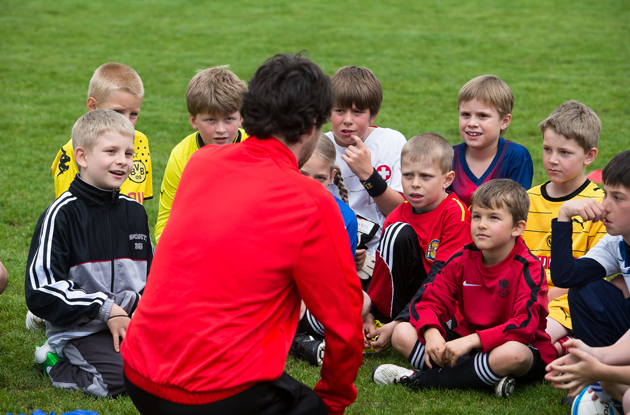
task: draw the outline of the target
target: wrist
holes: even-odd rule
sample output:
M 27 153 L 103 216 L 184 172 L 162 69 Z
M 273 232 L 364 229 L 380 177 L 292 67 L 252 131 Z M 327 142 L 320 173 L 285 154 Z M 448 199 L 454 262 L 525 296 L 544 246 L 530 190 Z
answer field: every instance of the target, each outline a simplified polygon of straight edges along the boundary
M 560 222 L 570 222 L 572 217 L 572 216 L 568 214 L 565 210 L 561 208 L 558 213 L 557 221 Z
M 360 178 L 361 183 L 371 197 L 373 198 L 377 197 L 381 195 L 386 191 L 388 186 L 386 182 L 376 170 L 377 169 L 373 168 L 372 173 L 367 179 L 363 180 Z

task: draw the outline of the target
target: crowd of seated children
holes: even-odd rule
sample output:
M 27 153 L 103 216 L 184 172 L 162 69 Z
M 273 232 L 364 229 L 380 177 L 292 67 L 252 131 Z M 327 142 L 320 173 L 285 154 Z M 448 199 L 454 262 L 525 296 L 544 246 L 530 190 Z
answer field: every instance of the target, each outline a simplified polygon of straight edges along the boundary
M 371 346 L 376 353 L 389 348 L 393 332 L 399 323 L 409 321 L 409 308 L 412 300 L 421 298 L 425 285 L 431 282 L 448 259 L 470 241 L 470 213 L 456 195 L 446 191 L 453 181 L 454 173 L 451 169 L 453 157 L 453 147 L 442 137 L 431 132 L 412 137 L 404 146 L 401 155 L 402 185 L 406 201 L 397 207 L 385 220 L 383 236 L 378 245 L 373 279 L 368 292 L 372 301 L 371 310 L 364 322 L 367 346 Z M 409 351 L 397 348 L 404 356 L 409 356 Z
M 168 219 L 183 170 L 193 153 L 206 145 L 214 144 L 222 145 L 240 142 L 246 138 L 245 132 L 240 128 L 242 119 L 240 109 L 246 88 L 246 84 L 224 66 L 205 69 L 196 74 L 189 83 L 186 92 L 186 102 L 191 126 L 196 131 L 185 138 L 172 150 L 165 170 L 161 188 L 158 215 L 155 230 L 156 243 L 158 242 Z
M 53 386 L 69 389 L 78 389 L 95 396 L 114 396 L 125 392 L 120 344 L 144 288 L 151 263 L 153 251 L 145 209 L 135 200 L 120 192 L 120 188 L 133 169 L 134 141 L 134 125 L 124 116 L 111 110 L 95 110 L 87 113 L 76 122 L 72 130 L 72 143 L 79 172 L 67 191 L 53 202 L 40 217 L 36 226 L 29 252 L 25 278 L 25 292 L 26 304 L 33 314 L 45 320 L 47 341 L 35 351 L 35 362 L 51 379 Z
M 526 382 L 543 378 L 546 365 L 556 357 L 556 351 L 545 331 L 547 312 L 547 289 L 544 271 L 538 259 L 530 253 L 521 236 L 526 226 L 529 198 L 521 185 L 509 179 L 498 179 L 482 184 L 472 195 L 472 216 L 470 229 L 473 242 L 451 257 L 436 276 L 434 282 L 427 286 L 421 300 L 413 302 L 410 308 L 411 322 L 397 325 L 392 340 L 395 348 L 400 333 L 416 335 L 418 340 L 413 347 L 421 362 L 418 369 L 412 370 L 389 364 L 380 365 L 373 372 L 373 381 L 381 385 L 400 384 L 413 388 L 443 388 L 494 387 L 497 396 L 508 396 L 514 391 L 514 377 Z M 458 309 L 462 317 L 457 326 L 451 329 L 447 323 L 455 316 Z
M 547 322 L 547 331 L 560 354 L 566 354 L 567 349 L 562 344 L 571 338 L 571 316 L 567 296 L 568 289 L 555 287 L 550 276 L 551 228 L 552 219 L 556 218 L 563 203 L 569 200 L 602 200 L 603 192 L 597 185 L 586 178 L 585 168 L 594 161 L 597 154 L 597 146 L 601 129 L 601 122 L 597 116 L 590 108 L 576 101 L 569 101 L 561 105 L 552 112 L 550 116 L 538 125 L 543 135 L 542 152 L 542 159 L 549 181 L 528 191 L 531 203 L 526 230 L 523 235 L 526 245 L 539 259 L 545 268 L 549 290 L 549 314 Z M 577 258 L 582 256 L 595 246 L 606 232 L 602 221 L 584 221 L 577 218 L 572 221 L 572 255 Z
M 518 182 L 526 189 L 530 189 L 533 175 L 533 163 L 530 154 L 524 146 L 504 139 L 503 136 L 512 120 L 514 96 L 508 85 L 497 77 L 492 75 L 482 75 L 471 80 L 463 86 L 458 95 L 459 130 L 463 143 L 454 146 L 453 170 L 455 171 L 455 177 L 450 189 L 469 207 L 471 203 L 471 196 L 477 187 L 490 180 L 500 178 L 509 178 Z

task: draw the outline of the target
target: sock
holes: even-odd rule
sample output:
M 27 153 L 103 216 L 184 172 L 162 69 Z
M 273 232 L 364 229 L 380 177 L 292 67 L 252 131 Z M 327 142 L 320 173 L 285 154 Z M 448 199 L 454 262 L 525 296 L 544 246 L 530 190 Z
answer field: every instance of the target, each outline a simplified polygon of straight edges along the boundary
M 470 355 L 463 356 L 458 360 L 457 364 L 453 369 L 449 364 L 443 368 L 436 367 L 426 371 L 426 378 L 427 386 L 432 387 L 440 387 L 448 389 L 473 388 L 485 388 L 492 386 L 500 381 L 502 377 L 493 372 L 488 363 L 488 353 L 478 353 L 472 356 Z
M 307 309 L 305 313 L 299 323 L 297 331 L 299 333 L 306 333 L 311 335 L 315 335 L 324 336 L 324 328 L 322 324 L 314 318 L 314 316 Z
M 420 370 L 424 370 L 425 362 L 425 345 L 421 343 L 421 342 L 417 340 L 408 358 L 409 363 L 415 368 Z

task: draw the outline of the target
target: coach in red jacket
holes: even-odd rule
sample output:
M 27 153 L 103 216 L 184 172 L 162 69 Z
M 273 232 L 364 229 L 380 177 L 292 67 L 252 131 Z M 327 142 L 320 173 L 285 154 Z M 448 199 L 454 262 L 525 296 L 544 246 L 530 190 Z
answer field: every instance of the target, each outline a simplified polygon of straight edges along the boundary
M 205 146 L 193 155 L 183 173 L 170 216 L 158 245 L 145 291 L 122 346 L 128 392 L 141 414 L 251 413 L 256 414 L 341 414 L 356 398 L 355 380 L 362 358 L 363 337 L 360 313 L 363 299 L 342 218 L 334 199 L 320 183 L 300 174 L 298 168 L 310 158 L 320 133 L 332 110 L 333 96 L 329 80 L 311 60 L 298 56 L 276 55 L 264 63 L 253 75 L 242 106 L 243 125 L 250 138 L 243 143 L 226 146 Z M 313 391 L 282 372 L 296 328 L 300 309 L 300 298 L 325 328 L 326 352 L 319 382 Z

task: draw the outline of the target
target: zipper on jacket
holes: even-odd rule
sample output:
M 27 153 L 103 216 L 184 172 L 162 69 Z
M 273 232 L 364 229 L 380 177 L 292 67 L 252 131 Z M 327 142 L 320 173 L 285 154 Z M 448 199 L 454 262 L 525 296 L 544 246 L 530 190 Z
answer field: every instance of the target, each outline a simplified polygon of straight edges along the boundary
M 110 291 L 113 295 L 114 291 L 114 277 L 115 273 L 114 256 L 114 246 L 113 242 L 111 226 L 110 221 L 110 205 L 111 204 L 107 203 L 106 208 L 106 221 L 107 225 L 110 249 L 111 276 L 111 287 Z

